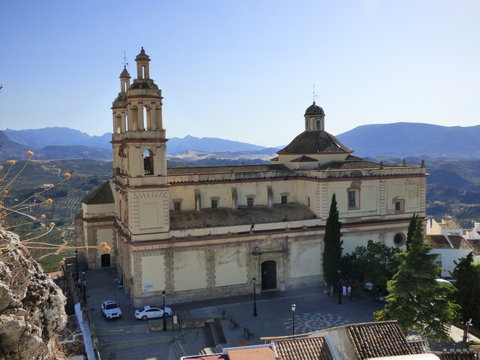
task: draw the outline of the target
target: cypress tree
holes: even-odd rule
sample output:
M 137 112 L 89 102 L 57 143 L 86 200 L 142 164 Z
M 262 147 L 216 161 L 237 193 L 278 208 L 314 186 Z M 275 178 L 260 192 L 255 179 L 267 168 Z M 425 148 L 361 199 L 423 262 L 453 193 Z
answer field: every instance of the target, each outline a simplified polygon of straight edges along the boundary
M 418 216 L 414 213 L 411 219 L 408 227 L 406 244 L 407 250 L 408 251 L 410 244 L 412 241 L 413 236 L 418 224 L 419 220 Z
M 453 297 L 455 301 L 461 306 L 460 317 L 462 322 L 466 322 L 471 318 L 475 327 L 480 326 L 480 265 L 474 264 L 473 255 L 471 251 L 468 255 L 455 262 L 456 267 L 455 268 L 451 275 L 456 279 L 455 286 L 458 290 Z
M 335 194 L 333 194 L 328 218 L 327 217 L 324 240 L 323 265 L 324 279 L 327 284 L 332 285 L 340 280 L 340 275 L 339 273 L 343 248 L 342 247 L 343 242 L 341 240 L 341 223 L 339 220 L 339 216 Z
M 417 331 L 432 340 L 446 340 L 449 336 L 444 326 L 452 323 L 456 318 L 459 306 L 450 301 L 450 296 L 456 289 L 450 284 L 440 283 L 435 280 L 441 275 L 441 268 L 436 264 L 435 260 L 438 255 L 430 253 L 431 247 L 424 241 L 422 221 L 418 221 L 408 252 L 399 254 L 401 261 L 398 272 L 394 275 L 393 279 L 389 281 L 387 286 L 389 293 L 384 310 L 375 313 L 377 320 L 398 320 L 400 326 L 405 333 L 411 330 Z

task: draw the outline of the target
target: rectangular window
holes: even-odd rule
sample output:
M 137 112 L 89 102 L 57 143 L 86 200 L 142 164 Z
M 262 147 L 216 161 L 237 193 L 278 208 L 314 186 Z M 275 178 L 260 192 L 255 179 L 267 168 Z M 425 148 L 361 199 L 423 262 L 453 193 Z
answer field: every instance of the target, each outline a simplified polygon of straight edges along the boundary
M 211 208 L 214 209 L 218 207 L 218 200 L 214 199 L 212 199 L 211 202 Z
M 288 203 L 288 199 L 287 195 L 282 195 L 281 198 L 281 204 L 286 204 Z
M 395 211 L 401 211 L 401 203 L 400 201 L 396 201 L 395 204 Z
M 396 213 L 400 213 L 405 211 L 405 201 L 404 199 L 394 200 L 394 210 Z
M 180 211 L 181 209 L 181 201 L 174 201 L 174 210 L 176 211 Z
M 306 204 L 309 208 L 310 206 L 310 197 L 307 196 L 306 199 Z
M 356 209 L 357 207 L 357 191 L 355 190 L 349 190 L 348 193 L 348 208 L 351 209 Z
M 252 197 L 248 197 L 247 200 L 247 206 L 250 207 L 254 206 L 254 198 Z

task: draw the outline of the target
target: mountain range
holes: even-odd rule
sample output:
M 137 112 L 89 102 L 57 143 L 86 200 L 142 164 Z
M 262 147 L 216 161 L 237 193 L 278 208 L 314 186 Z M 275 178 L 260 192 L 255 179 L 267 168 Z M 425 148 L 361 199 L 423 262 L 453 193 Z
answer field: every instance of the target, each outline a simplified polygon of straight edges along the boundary
M 355 151 L 355 155 L 363 157 L 390 157 L 461 158 L 480 158 L 480 125 L 467 127 L 454 126 L 450 127 L 419 123 L 391 123 L 360 126 L 337 136 L 340 141 Z M 89 158 L 101 160 L 111 160 L 111 133 L 106 133 L 100 136 L 91 136 L 80 131 L 64 127 L 23 130 L 15 130 L 7 129 L 0 133 L 0 157 L 15 159 L 22 158 L 27 150 L 34 150 L 38 159 Z M 223 159 L 258 159 L 267 160 L 275 155 L 283 146 L 268 148 L 263 146 L 217 138 L 200 138 L 188 135 L 183 138 L 174 137 L 168 140 L 167 150 L 170 157 L 191 160 L 212 158 Z
M 362 157 L 366 156 L 373 157 L 385 156 L 394 157 L 404 157 L 457 158 L 480 158 L 480 125 L 467 127 L 454 126 L 450 127 L 419 123 L 413 123 L 401 122 L 401 123 L 366 125 L 357 127 L 337 136 L 340 141 L 352 149 L 356 150 L 355 155 Z

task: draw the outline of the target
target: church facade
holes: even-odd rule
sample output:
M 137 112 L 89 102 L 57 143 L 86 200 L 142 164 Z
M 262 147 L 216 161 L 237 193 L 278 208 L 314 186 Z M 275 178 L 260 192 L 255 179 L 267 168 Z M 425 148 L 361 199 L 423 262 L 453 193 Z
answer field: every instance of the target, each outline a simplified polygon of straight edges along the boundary
M 323 284 L 322 265 L 323 241 L 325 225 L 333 194 L 336 196 L 342 226 L 344 254 L 353 251 L 356 246 L 365 245 L 370 239 L 391 246 L 404 246 L 408 224 L 413 212 L 425 217 L 426 174 L 424 166 L 388 165 L 371 162 L 352 155 L 353 151 L 325 130 L 325 115 L 323 109 L 314 103 L 306 109 L 304 116 L 305 131 L 296 137 L 267 165 L 167 168 L 167 140 L 162 115 L 162 92 L 150 77 L 149 66 L 150 59 L 143 49 L 136 58 L 137 76 L 133 81 L 125 68 L 120 76 L 120 91 L 112 106 L 113 116 L 112 150 L 113 154 L 113 178 L 84 198 L 79 224 L 79 241 L 86 245 L 85 256 L 89 268 L 115 267 L 126 291 L 136 305 L 154 302 L 165 292 L 171 301 L 185 301 L 233 295 L 251 292 L 254 281 L 260 290 L 285 289 L 305 284 Z M 112 250 L 107 254 L 97 246 L 104 241 Z

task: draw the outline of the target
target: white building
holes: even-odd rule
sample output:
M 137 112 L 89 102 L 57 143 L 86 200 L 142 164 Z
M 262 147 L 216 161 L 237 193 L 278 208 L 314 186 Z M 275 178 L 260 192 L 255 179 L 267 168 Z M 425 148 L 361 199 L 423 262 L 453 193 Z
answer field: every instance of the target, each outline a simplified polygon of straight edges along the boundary
M 414 213 L 425 217 L 425 170 L 424 166 L 386 165 L 367 161 L 351 154 L 354 152 L 325 131 L 325 112 L 314 102 L 304 113 L 305 131 L 298 135 L 268 165 L 172 168 L 167 169 L 166 160 L 167 139 L 162 114 L 162 92 L 150 77 L 149 60 L 143 49 L 136 58 L 138 76 L 131 84 L 129 72 L 125 68 L 120 76 L 120 91 L 113 104 L 113 179 L 85 198 L 81 218 L 81 241 L 90 246 L 97 246 L 103 241 L 113 249 L 108 255 L 97 249 L 88 248 L 85 255 L 90 268 L 116 267 L 124 283 L 124 289 L 136 304 L 146 303 L 166 292 L 172 301 L 191 300 L 251 292 L 254 280 L 261 290 L 290 288 L 302 284 L 323 283 L 322 260 L 324 231 L 332 196 L 336 195 L 342 226 L 344 252 L 352 252 L 356 246 L 366 245 L 369 239 L 391 246 L 403 246 L 409 221 Z M 273 118 L 271 132 L 276 131 Z

